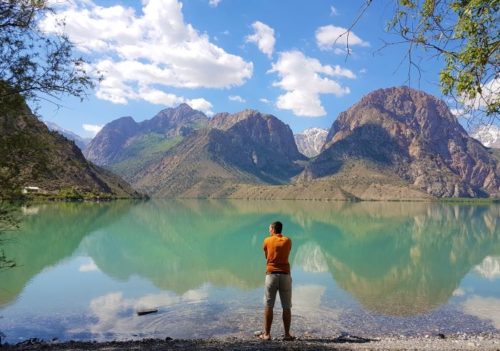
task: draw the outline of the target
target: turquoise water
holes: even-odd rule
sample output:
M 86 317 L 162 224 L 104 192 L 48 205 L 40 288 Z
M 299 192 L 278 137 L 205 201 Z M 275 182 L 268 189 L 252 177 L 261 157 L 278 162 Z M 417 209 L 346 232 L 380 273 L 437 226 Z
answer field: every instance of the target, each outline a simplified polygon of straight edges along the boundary
M 261 247 L 270 222 L 280 219 L 284 224 L 284 233 L 292 238 L 293 313 L 292 328 L 296 334 L 322 337 L 335 336 L 344 331 L 361 336 L 406 335 L 466 332 L 500 332 L 500 205 L 457 205 L 426 203 L 370 202 L 357 203 L 298 201 L 186 201 L 115 202 L 111 203 L 64 203 L 32 206 L 23 210 L 20 230 L 3 234 L 2 248 L 6 256 L 16 262 L 17 268 L 0 271 L 0 330 L 9 342 L 18 342 L 28 338 L 96 340 L 129 339 L 148 337 L 198 338 L 203 337 L 250 337 L 262 327 L 262 303 L 265 262 Z M 272 333 L 277 337 L 282 334 L 281 309 L 278 302 Z M 158 313 L 139 317 L 136 312 L 146 308 L 158 308 Z

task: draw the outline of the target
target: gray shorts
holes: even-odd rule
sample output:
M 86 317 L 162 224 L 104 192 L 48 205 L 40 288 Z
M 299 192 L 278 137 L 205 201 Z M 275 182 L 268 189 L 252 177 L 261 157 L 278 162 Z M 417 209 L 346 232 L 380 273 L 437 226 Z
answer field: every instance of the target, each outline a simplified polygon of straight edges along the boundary
M 283 309 L 288 309 L 292 307 L 291 298 L 292 300 L 292 279 L 290 274 L 266 274 L 265 283 L 265 305 L 268 307 L 273 308 L 275 303 L 276 297 L 277 292 L 279 291 L 281 305 Z

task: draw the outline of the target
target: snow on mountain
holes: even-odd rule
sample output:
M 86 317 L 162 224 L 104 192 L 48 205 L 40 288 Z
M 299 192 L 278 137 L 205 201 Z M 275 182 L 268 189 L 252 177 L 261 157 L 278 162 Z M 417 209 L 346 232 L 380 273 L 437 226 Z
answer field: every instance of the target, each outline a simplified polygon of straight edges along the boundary
M 328 131 L 320 128 L 309 128 L 300 133 L 294 135 L 295 141 L 300 152 L 308 157 L 313 157 L 319 154 L 328 134 Z
M 84 138 L 68 130 L 67 130 L 52 122 L 47 121 L 43 121 L 51 131 L 55 131 L 61 134 L 69 140 L 74 141 L 77 146 L 83 151 L 88 144 L 88 143 L 92 140 L 88 138 Z
M 492 125 L 487 126 L 482 126 L 478 128 L 473 132 L 472 131 L 471 136 L 481 142 L 484 146 L 492 148 L 500 148 L 500 126 Z

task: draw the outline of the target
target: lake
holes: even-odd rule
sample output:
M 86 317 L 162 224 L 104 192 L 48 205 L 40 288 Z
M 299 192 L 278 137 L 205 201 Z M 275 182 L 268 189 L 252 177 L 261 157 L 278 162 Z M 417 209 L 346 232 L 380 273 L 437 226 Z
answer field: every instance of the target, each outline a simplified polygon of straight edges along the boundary
M 500 332 L 500 204 L 472 205 L 435 203 L 378 202 L 266 201 L 157 200 L 144 202 L 121 201 L 106 203 L 59 203 L 38 205 L 22 208 L 20 230 L 2 234 L 2 248 L 6 256 L 16 262 L 17 267 L 0 271 L 0 331 L 10 343 L 33 337 L 66 340 L 117 340 L 156 337 L 160 338 L 249 337 L 262 328 L 265 261 L 261 247 L 271 222 L 279 220 L 284 223 L 283 232 L 293 240 L 291 258 L 293 285 L 292 332 L 300 336 L 334 337 L 343 331 L 360 336 L 445 334 L 463 332 Z M 281 308 L 278 298 L 272 335 L 282 335 Z M 137 311 L 149 308 L 159 309 L 155 314 L 138 316 Z

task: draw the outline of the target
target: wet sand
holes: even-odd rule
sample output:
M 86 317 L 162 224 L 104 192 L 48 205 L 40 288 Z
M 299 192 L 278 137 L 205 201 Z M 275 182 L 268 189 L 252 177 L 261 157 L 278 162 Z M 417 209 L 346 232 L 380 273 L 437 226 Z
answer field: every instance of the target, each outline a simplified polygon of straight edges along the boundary
M 279 337 L 269 341 L 263 341 L 256 337 L 246 339 L 236 338 L 214 339 L 196 339 L 180 340 L 168 338 L 163 340 L 157 339 L 147 339 L 131 341 L 95 342 L 47 342 L 34 339 L 15 345 L 8 345 L 4 344 L 0 346 L 0 350 L 62 350 L 66 351 L 89 350 L 104 350 L 108 351 L 121 350 L 200 350 L 204 351 L 221 350 L 245 350 L 249 351 L 266 350 L 444 350 L 473 350 L 500 351 L 500 334 L 485 333 L 472 335 L 464 334 L 458 334 L 446 336 L 441 334 L 418 337 L 384 337 L 367 340 L 358 339 L 349 336 L 330 338 L 299 338 L 294 341 L 284 341 Z

